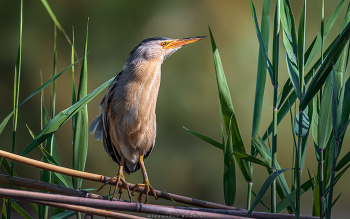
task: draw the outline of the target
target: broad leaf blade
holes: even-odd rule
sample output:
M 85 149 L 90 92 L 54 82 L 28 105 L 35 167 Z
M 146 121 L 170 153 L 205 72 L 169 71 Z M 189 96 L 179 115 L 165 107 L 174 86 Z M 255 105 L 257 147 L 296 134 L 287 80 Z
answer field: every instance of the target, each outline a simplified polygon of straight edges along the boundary
M 331 114 L 331 110 L 332 90 L 332 82 L 331 84 L 332 79 L 333 78 L 329 77 L 326 82 L 326 84 L 323 91 L 322 100 L 320 107 L 318 125 L 318 145 L 320 149 L 325 149 L 332 131 Z
M 249 3 L 251 11 L 252 16 L 253 16 L 255 28 L 256 32 L 260 47 L 260 50 L 263 57 L 267 66 L 268 71 L 270 76 L 271 82 L 274 86 L 274 73 L 272 67 L 272 65 L 268 57 L 266 50 L 261 32 L 260 33 L 258 22 L 254 5 L 252 1 L 253 0 L 249 0 Z
M 312 99 L 314 96 L 322 86 L 326 80 L 333 67 L 334 63 L 338 60 L 339 56 L 342 54 L 343 50 L 347 44 L 350 34 L 350 22 L 345 28 L 341 34 L 337 39 L 333 47 L 330 52 L 330 53 L 325 60 L 318 70 L 315 76 L 309 85 L 304 97 L 301 101 L 300 104 L 299 109 L 304 110 L 308 104 Z
M 220 143 L 211 138 L 196 132 L 191 130 L 184 127 L 182 127 L 192 134 L 203 140 L 208 143 L 214 146 L 219 149 L 223 150 L 223 145 Z
M 73 132 L 73 169 L 81 171 L 84 171 L 86 162 L 88 147 L 88 116 L 87 105 L 84 105 L 80 111 L 75 115 L 75 124 Z M 84 58 L 82 64 L 79 85 L 77 97 L 77 101 L 82 100 L 87 94 L 87 79 L 88 75 L 87 68 L 87 56 L 88 34 L 88 22 L 87 24 L 86 37 L 85 41 L 84 54 Z M 82 179 L 73 177 L 73 182 L 74 188 L 81 188 L 82 183 Z
M 256 85 L 255 93 L 254 108 L 253 116 L 252 133 L 252 137 L 259 134 L 261 120 L 263 103 L 264 95 L 266 80 L 266 74 L 267 68 L 265 59 L 261 49 L 259 47 L 258 64 L 257 68 Z M 269 47 L 269 38 L 270 8 L 271 0 L 264 0 L 263 10 L 262 14 L 261 23 L 261 34 L 265 49 Z M 251 155 L 255 155 L 255 150 L 253 146 L 251 148 Z M 267 53 L 268 56 L 268 50 Z
M 283 41 L 286 52 L 286 59 L 288 72 L 293 86 L 299 99 L 302 99 L 301 89 L 299 85 L 299 81 L 298 60 L 298 47 L 296 33 L 294 20 L 292 11 L 288 1 L 281 1 L 281 22 L 283 30 Z
M 17 108 L 19 107 L 34 96 L 42 90 L 49 85 L 74 65 L 80 61 L 80 60 L 69 66 L 61 72 L 46 82 L 32 93 L 24 100 L 19 104 L 18 105 L 16 109 L 14 110 L 1 122 L 0 127 L 0 134 L 1 134 L 6 125 L 8 121 L 14 113 Z
M 270 168 L 270 166 L 266 163 L 263 161 L 259 160 L 259 159 L 245 153 L 240 151 L 233 148 L 233 153 L 235 156 L 240 158 L 265 167 Z M 185 129 L 194 135 L 208 143 L 218 148 L 219 149 L 223 150 L 223 145 L 211 138 L 193 131 L 188 129 L 184 127 Z
M 304 2 L 300 18 L 299 22 L 298 31 L 298 61 L 299 81 L 299 88 L 300 86 L 302 97 L 305 91 L 304 76 L 304 61 L 305 41 L 305 36 L 306 16 L 306 0 L 304 0 Z
M 58 173 L 54 172 L 54 173 L 57 177 L 62 183 L 65 186 L 71 188 L 73 188 L 73 185 L 71 181 L 67 175 L 65 175 Z M 40 145 L 41 148 L 40 148 L 48 162 L 46 163 L 49 163 L 53 165 L 61 166 L 59 162 L 57 162 L 55 158 L 44 148 L 43 149 Z M 28 126 L 27 127 L 27 128 L 32 137 L 35 139 L 35 135 L 34 134 Z
M 15 202 L 12 202 L 11 205 L 12 208 L 20 214 L 23 218 L 28 219 L 32 219 L 32 217 L 24 210 Z
M 265 181 L 259 191 L 247 215 L 247 217 L 249 217 L 251 213 L 252 213 L 256 206 L 260 201 L 263 197 L 266 192 L 269 188 L 274 180 L 275 180 L 277 176 L 285 171 L 290 170 L 288 169 L 280 169 L 282 170 L 278 170 L 269 175 L 269 176 Z
M 238 125 L 234 111 L 229 90 L 226 79 L 223 69 L 219 53 L 214 40 L 211 30 L 209 29 L 212 46 L 214 63 L 216 76 L 220 102 L 223 120 L 227 136 L 230 136 L 230 145 L 226 145 L 225 151 L 225 155 L 232 153 L 233 148 L 237 150 L 241 151 L 245 153 L 245 149 L 243 143 L 240 133 Z M 252 181 L 252 176 L 250 168 L 249 162 L 241 159 L 240 158 L 236 158 L 237 163 L 246 181 Z
M 287 208 L 290 204 L 287 197 L 286 197 L 283 199 L 277 204 L 276 211 L 278 213 L 282 211 Z M 313 184 L 314 178 L 313 178 L 311 179 L 310 179 L 301 185 L 301 188 L 300 195 L 302 195 L 311 188 Z M 293 190 L 289 195 L 292 201 L 295 201 L 296 199 L 296 190 Z
M 305 110 L 301 112 L 299 111 L 297 114 L 295 124 L 295 132 L 296 136 L 305 136 L 307 133 L 309 129 L 310 125 L 310 121 L 308 115 L 308 108 L 305 109 Z M 300 113 L 302 113 L 302 120 L 301 124 L 300 124 L 299 120 L 300 116 Z M 302 130 L 301 134 L 300 132 L 299 134 L 299 125 L 301 125 Z
M 271 167 L 270 169 L 272 157 L 270 149 L 266 146 L 263 140 L 257 135 L 253 137 L 252 140 L 253 145 L 259 153 L 265 163 L 269 165 L 268 171 L 270 175 L 272 172 Z M 285 198 L 285 194 L 282 188 L 282 183 L 289 193 L 289 190 L 288 185 L 285 178 L 283 174 L 282 175 L 281 173 L 280 178 L 277 179 L 277 183 L 276 185 L 278 194 L 281 199 Z M 276 169 L 279 170 L 281 169 L 279 164 L 277 160 L 276 162 Z M 288 209 L 291 210 L 293 209 Z
M 111 84 L 115 77 L 114 77 L 109 80 L 97 88 L 88 95 L 70 107 L 62 111 L 58 114 L 46 125 L 32 142 L 27 145 L 20 155 L 25 156 L 34 149 L 51 135 L 57 131 L 64 123 L 78 112 L 89 102 L 95 97 L 103 90 L 109 86 Z
M 322 41 L 321 30 L 316 37 L 314 39 L 310 46 L 307 50 L 305 54 L 305 69 L 308 67 L 316 56 L 320 49 L 321 49 Z M 328 34 L 333 26 L 345 4 L 345 0 L 341 0 L 337 7 L 333 12 L 327 21 L 324 26 L 324 40 Z

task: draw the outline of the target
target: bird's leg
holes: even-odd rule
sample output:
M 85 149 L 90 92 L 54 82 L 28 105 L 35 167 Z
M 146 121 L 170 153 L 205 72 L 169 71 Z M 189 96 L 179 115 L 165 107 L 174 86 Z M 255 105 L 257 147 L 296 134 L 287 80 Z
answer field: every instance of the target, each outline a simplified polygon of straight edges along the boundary
M 131 197 L 129 188 L 125 180 L 125 178 L 123 174 L 123 170 L 125 159 L 122 155 L 119 168 L 118 175 L 112 178 L 107 182 L 102 185 L 97 192 L 101 190 L 104 186 L 110 183 L 111 181 L 116 180 L 116 186 L 112 196 L 111 200 L 113 200 L 115 194 L 118 187 L 119 182 L 121 181 L 123 183 L 125 188 L 127 189 L 129 198 L 131 202 Z M 121 195 L 123 188 L 119 188 L 119 194 Z
M 156 200 L 158 199 L 154 189 L 153 188 L 150 184 L 148 178 L 146 170 L 143 159 L 143 155 L 140 155 L 139 158 L 139 163 L 141 167 L 142 172 L 144 181 L 143 180 L 143 184 L 139 184 L 135 185 L 132 191 L 132 194 L 133 196 L 137 188 L 141 187 L 145 187 L 146 189 L 146 193 L 145 204 L 148 200 L 148 194 L 150 189 L 152 193 Z M 142 199 L 142 193 L 140 193 L 138 199 L 140 203 Z

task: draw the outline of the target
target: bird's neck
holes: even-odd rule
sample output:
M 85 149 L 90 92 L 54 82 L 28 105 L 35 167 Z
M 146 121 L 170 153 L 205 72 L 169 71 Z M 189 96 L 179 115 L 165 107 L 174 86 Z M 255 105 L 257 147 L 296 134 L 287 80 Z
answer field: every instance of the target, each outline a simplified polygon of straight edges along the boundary
M 127 64 L 124 69 L 125 70 L 127 71 L 130 77 L 131 81 L 142 84 L 152 81 L 156 80 L 160 80 L 161 72 L 161 68 L 162 60 L 160 59 L 154 59 L 150 60 L 145 60 L 136 62 L 128 63 Z
M 130 64 L 124 68 L 125 74 L 124 82 L 123 82 L 126 93 L 126 103 L 128 103 L 126 107 L 129 111 L 136 112 L 140 110 L 148 112 L 145 114 L 154 113 L 160 85 L 161 71 L 161 61 L 144 61 L 136 64 L 130 65 Z

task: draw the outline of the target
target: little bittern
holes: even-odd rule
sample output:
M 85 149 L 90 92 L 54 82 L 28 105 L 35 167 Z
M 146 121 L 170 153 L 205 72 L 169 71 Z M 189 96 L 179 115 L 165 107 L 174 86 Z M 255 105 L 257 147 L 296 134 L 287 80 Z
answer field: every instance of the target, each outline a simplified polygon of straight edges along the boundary
M 181 39 L 173 39 L 162 37 L 152 37 L 144 40 L 131 52 L 122 71 L 117 75 L 100 103 L 99 108 L 103 110 L 100 115 L 93 121 L 89 129 L 90 134 L 95 133 L 95 138 L 103 141 L 104 148 L 111 158 L 120 165 L 118 175 L 103 185 L 100 189 L 111 181 L 116 179 L 117 185 L 121 181 L 127 190 L 130 199 L 130 192 L 124 177 L 123 170 L 128 174 L 136 171 L 141 168 L 144 180 L 142 184 L 138 184 L 133 188 L 132 195 L 138 187 L 146 187 L 146 196 L 145 203 L 147 202 L 149 189 L 157 200 L 157 197 L 154 190 L 150 184 L 147 175 L 144 163 L 144 159 L 148 157 L 151 153 L 155 143 L 156 133 L 156 115 L 155 111 L 160 83 L 161 73 L 161 65 L 165 59 L 183 46 L 203 39 L 206 37 L 196 37 Z M 141 202 L 142 193 L 137 199 Z M 121 195 L 122 188 L 118 191 Z M 117 186 L 113 194 L 115 194 Z

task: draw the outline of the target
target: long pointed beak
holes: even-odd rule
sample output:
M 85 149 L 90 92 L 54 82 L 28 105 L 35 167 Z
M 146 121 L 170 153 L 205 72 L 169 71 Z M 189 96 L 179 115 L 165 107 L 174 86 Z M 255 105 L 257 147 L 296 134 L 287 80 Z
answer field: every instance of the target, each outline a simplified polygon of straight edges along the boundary
M 207 37 L 205 36 L 198 36 L 200 37 L 195 37 L 180 39 L 175 40 L 171 42 L 163 48 L 176 48 L 181 47 L 185 45 L 193 43 L 201 40 Z

